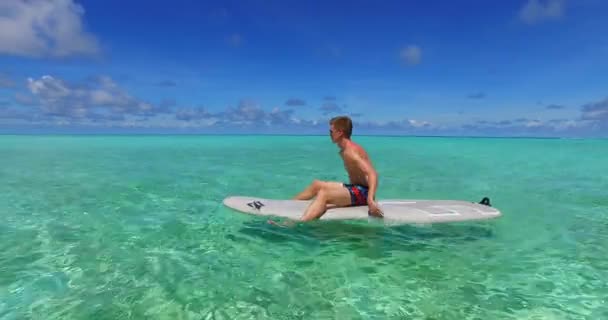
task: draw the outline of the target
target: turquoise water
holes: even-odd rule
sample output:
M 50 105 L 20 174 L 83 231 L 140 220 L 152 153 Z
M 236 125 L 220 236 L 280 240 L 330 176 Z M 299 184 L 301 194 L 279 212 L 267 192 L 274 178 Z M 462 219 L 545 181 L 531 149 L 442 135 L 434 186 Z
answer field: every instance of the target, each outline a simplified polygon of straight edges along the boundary
M 417 198 L 478 200 L 487 195 L 505 216 L 489 222 L 426 226 L 383 227 L 364 223 L 317 221 L 290 229 L 273 227 L 262 218 L 239 214 L 221 206 L 222 198 L 236 194 L 278 198 L 292 197 L 315 178 L 343 181 L 346 177 L 335 146 L 325 137 L 255 136 L 0 136 L 0 319 L 608 319 L 608 164 L 608 140 L 506 139 L 388 137 L 354 137 L 369 150 L 381 178 L 378 198 Z

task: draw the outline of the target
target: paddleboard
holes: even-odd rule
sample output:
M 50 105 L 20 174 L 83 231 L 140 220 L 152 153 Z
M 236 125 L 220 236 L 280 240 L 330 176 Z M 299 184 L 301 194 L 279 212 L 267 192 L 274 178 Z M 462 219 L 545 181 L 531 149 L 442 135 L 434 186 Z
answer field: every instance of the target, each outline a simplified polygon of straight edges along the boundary
M 373 219 L 392 225 L 399 224 L 431 224 L 486 220 L 498 218 L 503 214 L 491 205 L 487 197 L 478 202 L 472 202 L 460 200 L 437 200 L 393 199 L 379 200 L 378 204 L 384 215 L 384 218 L 376 218 L 368 215 L 368 206 L 331 207 L 319 220 L 350 220 Z M 271 199 L 247 196 L 229 196 L 222 201 L 225 206 L 242 213 L 261 216 L 269 216 L 287 218 L 294 220 L 299 220 L 312 200 Z

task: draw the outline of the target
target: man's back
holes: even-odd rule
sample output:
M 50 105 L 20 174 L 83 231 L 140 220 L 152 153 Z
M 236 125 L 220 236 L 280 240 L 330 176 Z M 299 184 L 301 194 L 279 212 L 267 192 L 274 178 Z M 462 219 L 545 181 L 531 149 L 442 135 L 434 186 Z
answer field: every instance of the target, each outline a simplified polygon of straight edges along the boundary
M 357 163 L 357 157 L 368 163 L 369 166 L 372 167 L 368 154 L 364 148 L 351 140 L 340 153 L 342 158 L 344 162 L 344 166 L 348 174 L 350 179 L 350 183 L 368 186 L 369 184 L 367 177 L 360 167 Z

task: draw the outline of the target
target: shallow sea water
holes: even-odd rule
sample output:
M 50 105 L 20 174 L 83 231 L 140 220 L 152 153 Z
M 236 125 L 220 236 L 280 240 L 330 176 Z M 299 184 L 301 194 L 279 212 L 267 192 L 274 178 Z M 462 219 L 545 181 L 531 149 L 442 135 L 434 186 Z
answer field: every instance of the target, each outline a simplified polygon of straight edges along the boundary
M 314 222 L 292 228 L 278 228 L 268 224 L 266 218 L 243 215 L 222 206 L 221 200 L 228 195 L 252 195 L 271 198 L 291 198 L 315 178 L 343 181 L 346 177 L 335 146 L 322 136 L 0 136 L 0 299 L 0 319 L 608 319 L 608 168 L 608 140 L 591 140 L 389 137 L 353 137 L 369 150 L 381 178 L 378 198 L 414 198 L 479 200 L 486 195 L 505 215 L 497 220 L 458 224 L 385 227 L 364 222 Z

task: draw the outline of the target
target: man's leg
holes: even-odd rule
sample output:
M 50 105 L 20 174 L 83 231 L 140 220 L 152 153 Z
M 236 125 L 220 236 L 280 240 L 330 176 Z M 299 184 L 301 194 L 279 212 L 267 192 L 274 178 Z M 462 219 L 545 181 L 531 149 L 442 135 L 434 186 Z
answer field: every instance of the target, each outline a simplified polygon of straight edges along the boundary
M 316 179 L 312 181 L 312 182 L 308 187 L 298 194 L 292 199 L 297 200 L 309 200 L 316 196 L 318 192 L 325 184 L 325 182 Z
M 342 183 L 334 182 L 325 182 L 321 188 L 317 191 L 316 199 L 308 206 L 301 219 L 303 221 L 309 221 L 320 217 L 327 211 L 327 205 L 334 205 L 340 207 L 351 205 L 351 196 L 349 191 L 344 187 Z

